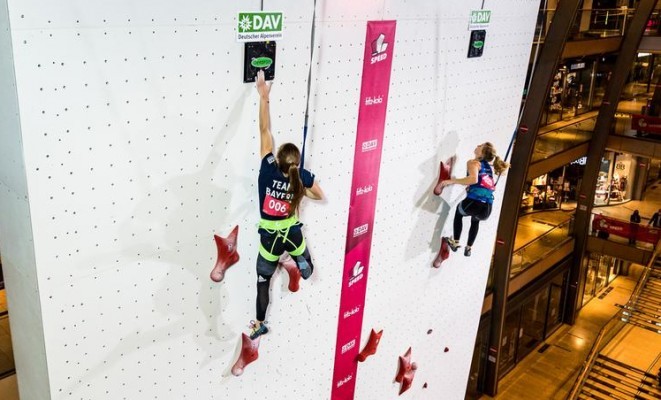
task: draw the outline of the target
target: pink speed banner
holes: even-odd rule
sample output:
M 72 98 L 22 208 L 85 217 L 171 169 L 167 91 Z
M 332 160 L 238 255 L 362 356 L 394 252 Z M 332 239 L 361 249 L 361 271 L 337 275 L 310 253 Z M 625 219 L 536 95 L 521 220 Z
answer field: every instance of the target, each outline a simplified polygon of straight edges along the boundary
M 345 400 L 354 398 L 357 364 L 369 267 L 371 244 L 384 132 L 396 26 L 396 21 L 369 21 L 367 25 L 356 141 L 354 156 L 353 172 L 341 293 L 331 400 Z

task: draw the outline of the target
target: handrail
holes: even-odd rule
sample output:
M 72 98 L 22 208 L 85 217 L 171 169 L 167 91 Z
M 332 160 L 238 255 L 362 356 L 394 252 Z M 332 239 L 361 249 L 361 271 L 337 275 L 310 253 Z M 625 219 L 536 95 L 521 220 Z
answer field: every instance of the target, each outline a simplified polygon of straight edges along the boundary
M 651 363 L 646 372 L 649 375 L 657 375 L 654 373 L 650 372 L 657 364 L 661 358 L 661 351 L 656 357 L 652 363 Z M 638 390 L 636 394 L 636 396 L 640 396 L 643 387 L 643 383 L 642 381 L 638 388 Z M 643 379 L 646 378 L 645 376 Z
M 571 239 L 571 235 L 569 232 L 569 228 L 573 222 L 573 215 L 570 219 L 559 224 L 535 239 L 527 243 L 523 246 L 515 250 L 512 254 L 511 268 L 510 275 L 510 279 L 514 278 L 530 268 L 552 251 L 554 251 L 569 240 Z M 529 264 L 524 268 L 524 255 L 527 249 L 533 245 L 537 244 L 548 236 L 564 229 L 567 228 L 567 236 L 555 243 L 552 243 L 547 250 L 540 254 L 534 253 L 540 256 L 534 260 L 529 260 Z M 518 261 L 514 261 L 515 257 L 521 257 L 520 266 Z
M 584 362 L 583 367 L 569 393 L 567 400 L 575 400 L 584 385 L 588 375 L 592 368 L 596 359 L 600 352 L 608 343 L 602 344 L 603 339 L 608 335 L 612 338 L 623 328 L 624 324 L 619 323 L 629 321 L 623 317 L 619 311 L 604 325 L 597 336 L 593 345 Z M 636 303 L 650 274 L 653 265 L 661 250 L 661 239 L 655 247 L 654 253 L 649 262 L 645 267 L 631 296 L 627 303 L 626 307 L 631 309 L 635 308 Z M 613 330 L 617 328 L 617 333 Z
M 524 251 L 525 249 L 541 240 L 546 236 L 558 229 L 564 228 L 565 226 L 570 224 L 572 222 L 573 216 L 571 218 L 555 226 L 551 229 L 543 234 L 537 237 L 533 240 L 527 243 L 523 246 L 515 250 L 514 253 L 521 252 L 519 251 Z

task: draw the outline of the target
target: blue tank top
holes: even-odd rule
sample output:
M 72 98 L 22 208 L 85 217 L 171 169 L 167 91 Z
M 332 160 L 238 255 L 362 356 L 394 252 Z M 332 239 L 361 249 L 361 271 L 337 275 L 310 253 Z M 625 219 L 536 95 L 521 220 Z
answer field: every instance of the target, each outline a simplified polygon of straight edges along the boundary
M 485 160 L 480 160 L 480 169 L 478 173 L 478 182 L 469 186 L 467 189 L 467 198 L 475 200 L 484 203 L 492 204 L 494 199 L 493 193 L 495 190 L 495 183 L 493 177 L 493 172 L 489 163 Z
M 284 176 L 277 165 L 275 157 L 272 153 L 268 153 L 262 160 L 258 180 L 258 187 L 260 206 L 260 215 L 262 219 L 269 220 L 280 220 L 287 219 L 292 195 L 288 193 L 289 185 L 289 178 Z M 309 171 L 305 169 L 300 169 L 299 174 L 304 187 L 309 188 L 313 186 L 315 176 Z

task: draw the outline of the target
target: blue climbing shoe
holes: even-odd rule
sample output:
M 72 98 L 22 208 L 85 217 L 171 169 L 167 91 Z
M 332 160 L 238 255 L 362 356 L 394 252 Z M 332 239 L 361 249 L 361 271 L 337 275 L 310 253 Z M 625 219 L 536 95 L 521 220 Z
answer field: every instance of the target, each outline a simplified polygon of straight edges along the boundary
M 305 280 L 306 280 L 310 277 L 312 273 L 312 269 L 306 259 L 302 256 L 297 256 L 296 259 L 296 263 L 300 271 L 301 275 L 301 277 Z
M 254 340 L 260 336 L 265 334 L 269 332 L 269 330 L 267 326 L 266 327 L 266 322 L 263 322 L 259 323 L 259 327 L 257 322 L 253 321 L 251 321 L 251 327 L 250 325 L 251 330 L 250 339 Z

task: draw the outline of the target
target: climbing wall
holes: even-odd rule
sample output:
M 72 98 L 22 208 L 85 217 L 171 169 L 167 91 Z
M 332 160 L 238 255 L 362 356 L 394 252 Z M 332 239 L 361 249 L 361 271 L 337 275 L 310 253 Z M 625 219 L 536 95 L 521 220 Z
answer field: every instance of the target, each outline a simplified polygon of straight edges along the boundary
M 462 189 L 445 190 L 442 199 L 429 195 L 438 173 L 438 162 L 457 155 L 455 174 L 461 177 L 476 145 L 489 139 L 503 155 L 516 123 L 539 3 L 532 0 L 485 1 L 484 8 L 492 11 L 483 57 L 468 59 L 468 18 L 483 2 L 391 1 L 317 1 L 310 101 L 310 129 L 305 163 L 326 193 L 324 202 L 305 201 L 300 218 L 315 262 L 315 273 L 296 294 L 288 291 L 285 271 L 273 278 L 269 314 L 270 333 L 260 339 L 259 358 L 238 378 L 229 373 L 250 319 L 254 319 L 258 212 L 256 183 L 259 166 L 258 97 L 252 84 L 243 84 L 243 45 L 235 42 L 237 12 L 261 10 L 262 1 L 234 3 L 208 0 L 90 1 L 6 0 L 10 27 L 3 34 L 14 63 L 2 56 L 2 88 L 16 85 L 14 95 L 2 93 L 0 110 L 13 104 L 19 117 L 3 123 L 12 134 L 2 141 L 2 172 L 2 210 L 9 204 L 21 207 L 16 224 L 0 223 L 2 261 L 11 260 L 6 271 L 11 310 L 19 304 L 32 304 L 25 321 L 12 315 L 13 334 L 18 342 L 29 327 L 43 325 L 42 359 L 19 346 L 16 356 L 22 399 L 92 399 L 330 398 L 342 273 L 366 27 L 367 20 L 397 20 L 397 27 L 362 338 L 358 345 L 363 345 L 371 328 L 385 329 L 377 354 L 358 367 L 355 399 L 394 398 L 400 388 L 394 382 L 398 358 L 410 345 L 419 370 L 407 397 L 463 399 L 485 287 L 500 205 L 496 202 L 491 219 L 482 225 L 471 259 L 455 252 L 438 270 L 430 267 Z M 284 12 L 284 38 L 277 43 L 276 79 L 271 92 L 272 131 L 277 145 L 289 141 L 301 145 L 310 60 L 313 2 L 263 1 L 264 10 Z M 213 235 L 227 236 L 237 224 L 239 261 L 218 284 L 208 278 L 217 256 Z M 31 280 L 19 275 L 25 259 L 32 259 L 34 291 L 11 290 Z M 30 246 L 19 251 L 8 238 Z M 42 368 L 48 379 L 26 371 Z M 496 199 L 506 185 L 500 181 Z

